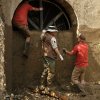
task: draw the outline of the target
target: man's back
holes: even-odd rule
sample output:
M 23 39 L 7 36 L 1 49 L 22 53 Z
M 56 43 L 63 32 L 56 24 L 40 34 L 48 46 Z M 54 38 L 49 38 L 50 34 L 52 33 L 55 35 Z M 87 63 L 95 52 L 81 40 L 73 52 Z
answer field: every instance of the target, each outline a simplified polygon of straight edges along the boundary
M 78 51 L 76 53 L 76 58 L 75 65 L 84 67 L 88 66 L 88 46 L 85 42 L 81 42 L 75 46 L 74 49 L 74 50 Z
M 51 58 L 55 59 L 57 55 L 54 50 L 51 43 L 51 39 L 53 39 L 53 36 L 47 33 L 46 33 L 43 38 L 43 46 L 44 52 L 44 56 L 47 56 Z
M 28 24 L 27 21 L 28 12 L 31 10 L 32 10 L 32 6 L 30 4 L 29 5 L 27 1 L 23 3 L 18 6 L 14 14 L 12 21 L 18 23 L 18 24 L 27 25 Z

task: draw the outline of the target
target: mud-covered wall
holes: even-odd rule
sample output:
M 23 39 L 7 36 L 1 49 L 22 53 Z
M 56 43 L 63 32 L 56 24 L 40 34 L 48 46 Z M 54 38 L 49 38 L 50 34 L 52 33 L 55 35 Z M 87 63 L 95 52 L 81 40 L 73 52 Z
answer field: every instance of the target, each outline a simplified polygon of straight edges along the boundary
M 43 66 L 42 61 L 43 61 L 41 47 L 40 36 L 41 32 L 37 31 L 32 31 L 31 40 L 32 38 L 31 42 L 29 54 L 28 58 L 25 58 L 22 53 L 23 53 L 24 38 L 19 34 L 14 32 L 13 39 L 13 48 L 14 48 L 12 53 L 13 57 L 12 56 L 13 60 L 13 64 L 12 62 L 13 69 L 12 67 L 13 71 L 13 80 L 12 78 L 13 82 L 12 81 L 13 85 L 14 83 L 13 88 L 16 88 L 16 86 L 18 90 L 19 86 L 21 88 L 26 87 L 31 85 L 33 86 L 38 85 L 40 84 L 40 80 L 41 74 L 43 70 Z M 66 57 L 66 54 L 64 57 L 65 59 L 63 63 L 59 60 L 61 59 L 57 59 L 56 70 L 56 78 L 59 83 L 64 82 L 64 79 L 66 79 L 70 80 L 71 73 L 73 68 L 73 63 L 72 61 L 74 60 L 70 57 Z M 69 47 L 67 48 L 71 49 L 73 45 L 73 33 L 69 31 L 70 32 L 66 31 L 68 32 L 59 32 L 57 35 L 57 37 L 59 48 L 62 54 L 62 48 L 65 47 Z M 15 44 L 17 45 L 14 45 Z
M 39 66 L 40 63 L 41 66 L 41 62 L 40 60 L 37 64 L 33 57 L 33 55 L 38 56 L 34 54 L 33 53 L 34 52 L 30 51 L 32 54 L 29 56 L 31 56 L 26 62 L 26 59 L 21 59 L 22 57 L 21 55 L 23 47 L 21 46 L 24 44 L 24 40 L 21 36 L 17 35 L 17 37 L 16 37 L 16 33 L 13 33 L 11 25 L 11 21 L 14 11 L 21 0 L 0 0 L 1 7 L 2 7 L 4 22 L 6 27 L 5 38 L 5 57 L 6 75 L 7 78 L 6 81 L 9 88 L 10 89 L 14 84 L 14 87 L 17 87 L 17 83 L 19 85 L 25 84 L 23 83 L 24 79 L 26 85 L 28 82 L 27 78 L 31 77 L 29 82 L 33 82 L 34 80 L 35 79 L 40 76 L 40 75 L 40 71 L 39 74 L 38 71 L 40 70 L 41 71 L 44 70 L 40 67 L 38 67 L 38 68 L 39 70 L 36 70 L 34 69 L 37 67 L 29 66 L 34 64 Z M 83 33 L 86 37 L 90 48 L 89 49 L 89 67 L 87 71 L 87 76 L 86 74 L 87 79 L 94 81 L 99 81 L 100 77 L 99 70 L 100 72 L 100 61 L 99 63 L 100 58 L 99 54 L 100 50 L 100 45 L 99 41 L 100 33 L 99 34 L 100 28 L 100 20 L 99 22 L 100 16 L 100 9 L 99 5 L 100 1 L 98 0 L 59 0 L 55 0 L 57 1 L 70 13 L 70 17 L 74 20 L 75 17 L 71 11 L 70 9 L 69 11 L 67 4 L 69 3 L 70 7 L 71 6 L 75 13 L 77 17 L 77 21 L 73 21 L 72 25 L 76 24 L 74 25 L 78 24 L 78 27 L 81 33 Z M 68 43 L 68 37 L 71 37 L 72 41 L 73 41 L 72 35 L 65 36 L 66 38 L 65 40 L 64 36 L 60 35 L 60 37 L 63 39 L 59 39 L 60 44 L 64 42 L 60 42 L 64 39 L 66 45 L 66 43 L 70 46 L 64 45 L 63 43 L 63 46 L 66 46 L 70 51 L 72 47 L 72 45 L 69 45 L 73 43 L 70 41 Z M 56 63 L 59 64 L 57 71 L 61 73 L 64 67 L 64 73 L 66 74 L 69 66 L 67 68 L 66 65 L 68 62 L 64 62 L 64 66 L 62 69 L 60 66 L 60 62 Z M 34 44 L 34 46 L 31 45 L 31 51 L 32 49 L 35 53 L 36 51 L 33 47 L 38 45 L 36 44 Z M 14 63 L 14 60 L 17 56 L 18 61 L 17 62 L 19 63 Z M 30 60 L 31 60 L 31 64 L 28 65 L 29 61 Z M 33 40 L 33 42 L 36 42 L 38 39 Z M 62 77 L 66 77 L 63 73 Z M 36 39 L 38 35 L 39 36 L 40 33 L 37 34 Z M 20 46 L 18 43 L 21 41 L 21 42 Z M 71 58 L 64 58 L 67 60 Z M 18 64 L 22 65 L 22 67 L 20 66 L 18 66 Z M 69 60 L 69 64 L 70 62 L 71 64 L 71 60 Z M 60 76 L 60 74 L 57 74 L 57 76 Z M 20 49 L 19 48 L 21 49 L 17 51 L 16 49 Z M 69 71 L 70 73 L 73 70 Z M 38 76 L 36 75 L 37 73 L 39 76 Z M 59 46 L 62 47 L 62 45 Z M 68 74 L 70 75 L 72 73 Z M 68 34 L 70 33 L 65 33 Z M 28 64 L 23 64 L 26 63 Z M 15 41 L 14 39 L 15 37 Z M 18 40 L 19 42 L 17 42 Z M 17 44 L 14 44 L 15 43 Z M 19 55 L 21 56 L 18 56 Z
M 7 83 L 6 89 L 9 90 L 9 93 L 12 89 L 12 34 L 11 19 L 15 8 L 16 8 L 17 4 L 16 3 L 16 7 L 14 3 L 13 5 L 13 2 L 14 0 L 13 1 L 9 0 L 9 2 L 6 0 L 0 0 L 0 16 L 3 20 L 5 27 L 4 35 L 5 41 L 4 42 L 2 41 L 5 48 L 4 47 L 5 54 L 3 55 L 4 59 L 5 73 L 6 78 L 5 82 Z M 18 1 L 19 0 L 15 1 L 18 2 Z M 1 36 L 0 38 L 1 40 Z

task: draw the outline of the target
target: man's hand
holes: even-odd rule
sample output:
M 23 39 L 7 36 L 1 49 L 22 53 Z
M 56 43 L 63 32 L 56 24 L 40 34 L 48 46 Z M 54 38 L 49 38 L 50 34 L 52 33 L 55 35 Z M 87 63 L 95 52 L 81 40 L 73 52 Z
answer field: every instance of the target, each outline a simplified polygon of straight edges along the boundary
M 39 10 L 42 11 L 43 9 L 43 7 L 40 7 Z
M 43 28 L 42 33 L 46 33 L 46 30 L 44 29 Z
M 47 0 L 41 0 L 44 1 L 49 1 Z
M 66 54 L 66 48 L 61 49 L 64 51 L 62 52 Z
M 38 7 L 40 8 L 36 7 L 33 7 L 33 10 L 36 11 L 42 11 L 43 9 L 43 7 Z

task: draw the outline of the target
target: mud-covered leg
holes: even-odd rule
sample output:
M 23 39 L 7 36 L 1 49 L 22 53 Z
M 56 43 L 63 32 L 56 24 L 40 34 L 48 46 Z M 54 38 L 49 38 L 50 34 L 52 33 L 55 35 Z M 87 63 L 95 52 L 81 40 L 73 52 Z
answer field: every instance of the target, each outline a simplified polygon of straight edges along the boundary
M 44 69 L 41 76 L 41 82 L 40 80 L 41 85 L 45 85 L 46 78 L 47 76 L 48 68 L 47 64 L 44 64 Z
M 23 54 L 25 57 L 28 57 L 29 53 L 30 41 L 30 37 L 27 37 L 25 42 Z
M 52 84 L 53 79 L 54 77 L 54 73 L 51 72 L 50 68 L 48 68 L 48 72 L 47 81 L 48 86 L 51 86 Z

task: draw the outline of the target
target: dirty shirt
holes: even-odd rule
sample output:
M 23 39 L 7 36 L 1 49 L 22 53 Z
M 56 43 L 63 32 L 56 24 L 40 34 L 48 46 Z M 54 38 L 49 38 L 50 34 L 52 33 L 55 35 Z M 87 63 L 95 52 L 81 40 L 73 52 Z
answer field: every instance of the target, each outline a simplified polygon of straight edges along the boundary
M 27 3 L 24 3 L 16 9 L 15 14 L 14 12 L 13 20 L 12 21 L 20 25 L 28 25 L 27 18 L 28 20 L 27 16 L 28 18 L 28 12 L 32 10 L 33 8 L 31 5 L 26 2 Z
M 88 45 L 84 42 L 80 42 L 76 45 L 75 45 L 73 49 L 70 53 L 70 55 L 74 55 L 75 53 L 76 57 L 75 66 L 80 67 L 87 67 L 88 65 Z
M 57 42 L 55 37 L 52 37 L 50 41 L 51 44 L 53 49 L 57 48 Z M 45 34 L 43 32 L 40 37 L 41 37 L 41 41 L 42 40 Z
M 57 42 L 55 37 L 47 33 L 43 34 L 41 34 L 42 46 L 44 52 L 44 56 L 51 57 L 49 58 L 56 59 L 57 57 L 57 55 L 54 49 L 58 48 L 57 47 Z

